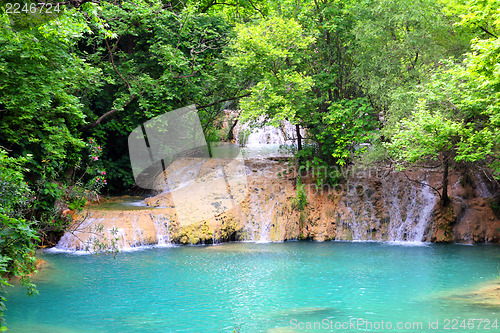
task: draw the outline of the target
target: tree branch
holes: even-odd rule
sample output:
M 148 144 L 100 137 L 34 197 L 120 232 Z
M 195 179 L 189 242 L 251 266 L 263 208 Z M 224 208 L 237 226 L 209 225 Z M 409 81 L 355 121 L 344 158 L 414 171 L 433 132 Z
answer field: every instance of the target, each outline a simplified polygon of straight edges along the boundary
M 485 28 L 481 26 L 479 28 L 486 33 L 490 35 L 495 38 L 497 38 L 499 37 L 495 35 L 489 31 Z
M 253 0 L 249 0 L 250 3 L 253 8 L 261 14 L 264 19 L 265 17 L 265 16 L 260 9 L 257 8 L 252 1 Z
M 121 110 L 119 109 L 112 109 L 99 117 L 98 119 L 93 122 L 86 125 L 80 129 L 80 133 L 86 131 L 95 127 L 99 124 L 105 119 L 119 111 Z M 132 94 L 127 102 L 122 106 L 125 107 L 133 101 L 138 95 Z M 143 90 L 139 95 L 139 96 L 143 94 L 144 92 Z
M 66 5 L 70 4 L 78 8 L 79 7 L 84 4 L 88 2 L 99 4 L 102 2 L 99 0 L 68 0 L 70 1 L 54 2 L 46 2 L 48 1 L 42 2 L 38 2 L 38 6 L 42 5 L 43 4 L 44 6 L 48 4 L 55 5 Z
M 427 186 L 434 190 L 439 196 L 439 197 L 442 202 L 442 196 L 438 189 L 437 189 L 429 184 L 415 180 L 409 178 L 407 174 L 403 171 L 401 171 L 405 176 L 408 180 L 414 182 L 418 184 Z
M 195 71 L 190 74 L 186 75 L 177 75 L 173 76 L 173 79 L 177 79 L 186 78 L 194 77 L 195 75 L 199 73 L 199 71 Z
M 248 93 L 246 94 L 230 98 L 219 100 L 219 101 L 204 105 L 200 106 L 197 106 L 197 109 L 202 109 L 210 107 L 218 104 L 223 102 L 236 100 L 241 98 L 249 96 L 252 93 Z
M 413 63 L 412 64 L 412 69 L 414 69 L 418 59 L 419 54 L 417 50 Z
M 116 49 L 116 45 L 112 50 L 109 44 L 108 39 L 105 39 L 105 42 L 110 55 L 110 60 L 115 71 L 125 83 L 130 91 L 131 89 L 131 87 L 129 83 L 120 73 L 115 65 L 114 60 L 113 54 L 113 50 Z

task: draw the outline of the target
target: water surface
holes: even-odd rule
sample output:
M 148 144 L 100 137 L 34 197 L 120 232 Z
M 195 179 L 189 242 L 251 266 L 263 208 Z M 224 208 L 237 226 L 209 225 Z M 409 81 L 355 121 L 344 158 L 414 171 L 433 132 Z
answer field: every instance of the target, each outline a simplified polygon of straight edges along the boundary
M 11 332 L 328 332 L 331 329 L 299 330 L 297 326 L 315 322 L 335 324 L 361 319 L 376 323 L 421 322 L 424 328 L 409 331 L 434 332 L 450 332 L 444 329 L 445 320 L 479 318 L 491 320 L 498 319 L 500 308 L 479 303 L 463 295 L 463 291 L 497 279 L 500 254 L 498 246 L 429 245 L 423 246 L 406 246 L 385 243 L 313 242 L 264 243 L 235 243 L 213 246 L 157 248 L 121 253 L 115 259 L 111 256 L 74 255 L 65 253 L 43 254 L 42 258 L 50 264 L 35 279 L 40 295 L 28 299 L 20 287 L 12 288 L 8 296 L 6 319 Z M 340 331 L 387 331 L 363 326 Z M 439 323 L 438 329 L 428 329 L 429 321 Z M 409 330 L 393 328 L 393 332 L 408 332 Z M 495 328 L 483 331 L 491 332 L 500 331 Z

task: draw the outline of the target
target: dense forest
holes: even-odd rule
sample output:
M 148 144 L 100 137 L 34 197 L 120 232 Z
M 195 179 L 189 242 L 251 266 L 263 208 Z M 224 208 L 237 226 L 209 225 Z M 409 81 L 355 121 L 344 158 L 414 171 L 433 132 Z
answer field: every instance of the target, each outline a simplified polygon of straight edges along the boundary
M 307 138 L 298 137 L 295 153 L 298 162 L 305 167 L 320 170 L 325 166 L 390 163 L 401 169 L 414 165 L 426 165 L 443 169 L 443 183 L 439 190 L 442 206 L 448 205 L 447 182 L 448 169 L 459 166 L 479 169 L 492 178 L 500 178 L 500 2 L 496 0 L 398 0 L 306 0 L 224 0 L 179 1 L 153 0 L 75 0 L 42 3 L 25 1 L 2 2 L 0 40 L 0 269 L 2 286 L 8 286 L 9 277 L 19 276 L 31 293 L 37 292 L 28 277 L 35 267 L 35 249 L 60 237 L 70 220 L 62 211 L 79 209 L 100 194 L 109 195 L 135 190 L 128 153 L 127 138 L 131 131 L 149 119 L 184 106 L 195 104 L 207 139 L 211 142 L 233 140 L 231 133 L 221 125 L 225 109 L 240 110 L 238 122 L 260 121 L 274 126 L 284 119 L 307 131 Z M 319 182 L 337 182 L 340 174 L 319 174 Z

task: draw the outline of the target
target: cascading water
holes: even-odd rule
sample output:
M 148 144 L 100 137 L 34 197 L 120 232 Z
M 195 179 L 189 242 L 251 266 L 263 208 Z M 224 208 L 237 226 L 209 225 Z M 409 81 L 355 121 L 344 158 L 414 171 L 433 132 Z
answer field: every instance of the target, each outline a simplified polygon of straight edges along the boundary
M 277 145 L 284 144 L 288 141 L 293 139 L 293 130 L 287 131 L 288 127 L 282 128 L 269 126 L 265 126 L 261 128 L 256 128 L 251 131 L 247 138 L 247 146 L 264 145 L 264 144 L 271 145 Z
M 57 244 L 56 249 L 60 250 L 75 251 L 84 251 L 88 249 L 84 241 L 78 236 L 85 231 L 90 229 L 96 222 L 96 218 L 88 218 L 79 223 L 74 225 L 74 227 L 72 228 L 63 235 Z
M 346 201 L 345 205 L 349 216 L 345 216 L 338 227 L 338 234 L 353 240 L 371 240 L 372 238 L 370 234 L 370 223 L 372 220 L 373 210 L 373 206 L 371 201 L 363 198 L 366 185 L 364 181 L 358 180 L 351 184 L 346 184 Z
M 364 240 L 402 242 L 422 242 L 429 238 L 430 224 L 434 207 L 438 198 L 429 186 L 415 184 L 408 181 L 401 182 L 395 175 L 380 179 L 380 185 L 376 189 L 369 183 L 369 179 L 356 179 L 350 184 L 346 184 L 344 205 L 345 209 L 345 214 L 339 218 L 336 235 L 336 240 L 352 240 L 359 241 Z
M 107 230 L 108 234 L 109 235 L 107 236 L 112 235 L 113 242 L 115 247 L 120 250 L 130 250 L 131 246 L 127 238 L 127 236 L 124 229 L 122 228 L 116 228 L 114 229 L 112 228 Z M 93 249 L 92 248 L 92 244 L 91 246 L 91 250 L 95 250 Z
M 170 231 L 170 220 L 169 218 L 164 216 L 164 214 L 161 214 L 154 216 L 151 213 L 151 217 L 154 222 L 154 224 L 156 231 L 157 245 L 160 246 L 171 246 Z
M 295 145 L 297 140 L 296 126 L 285 120 L 280 122 L 279 126 L 276 127 L 267 125 L 262 125 L 263 119 L 254 125 L 250 123 L 238 124 L 233 130 L 233 135 L 236 139 L 236 143 L 243 147 L 244 146 L 251 148 L 261 147 L 263 146 L 276 147 L 280 145 Z M 306 135 L 305 130 L 301 128 L 300 132 L 303 139 Z
M 278 200 L 272 200 L 269 202 L 264 202 L 256 193 L 252 193 L 251 197 L 254 204 L 251 208 L 250 215 L 247 219 L 250 222 L 247 222 L 245 227 L 246 231 L 246 240 L 248 241 L 265 243 L 271 241 L 271 231 L 273 223 L 273 214 Z
M 476 175 L 475 179 L 473 181 L 476 188 L 476 192 L 479 197 L 484 198 L 491 197 L 492 195 L 492 193 L 486 184 L 485 180 L 479 175 Z
M 297 239 L 302 236 L 320 239 L 422 242 L 430 239 L 432 213 L 438 198 L 429 186 L 415 184 L 395 172 L 384 177 L 368 175 L 357 177 L 347 177 L 347 183 L 342 191 L 337 191 L 332 197 L 327 193 L 319 197 L 308 198 L 310 204 L 305 211 L 299 213 L 291 208 L 291 201 L 296 194 L 293 176 L 284 177 L 286 165 L 281 159 L 257 157 L 248 158 L 238 166 L 231 168 L 198 159 L 183 159 L 168 168 L 169 186 L 158 196 L 146 199 L 143 206 L 137 206 L 138 210 L 130 211 L 111 210 L 103 212 L 95 210 L 73 230 L 62 237 L 56 248 L 67 250 L 86 250 L 90 238 L 95 236 L 96 225 L 101 224 L 105 238 L 114 239 L 121 250 L 148 245 L 170 246 L 174 242 L 215 244 L 223 240 L 242 240 L 256 242 L 278 241 L 284 239 Z M 248 138 L 248 146 L 289 143 L 296 139 L 295 126 L 285 122 L 279 127 L 269 127 L 257 128 Z M 185 212 L 198 212 L 192 229 L 184 232 L 180 229 L 187 225 L 179 221 L 179 209 L 181 205 Z M 205 197 L 197 201 L 192 199 L 197 192 L 206 192 L 211 201 L 211 210 L 200 209 Z M 476 186 L 481 197 L 492 195 L 480 180 Z M 249 129 L 248 124 L 243 124 L 237 131 Z M 175 199 L 175 191 L 185 193 Z M 319 199 L 322 204 L 314 204 L 314 199 Z M 313 221 L 310 215 L 319 212 Z M 114 227 L 117 231 L 113 234 L 109 234 Z M 453 187 L 460 186 L 458 179 Z M 216 215 L 205 214 L 205 210 Z M 216 147 L 222 152 L 224 147 Z M 207 220 L 214 217 L 213 223 Z
M 423 242 L 425 233 L 428 228 L 432 212 L 437 200 L 436 196 L 429 186 L 424 185 L 418 186 L 412 186 L 405 195 L 407 201 L 407 205 L 402 205 L 399 198 L 400 194 L 400 188 L 393 183 L 387 185 L 393 187 L 393 191 L 386 191 L 389 195 L 386 199 L 389 203 L 389 211 L 391 220 L 389 227 L 389 236 L 388 240 L 393 241 Z M 404 216 L 401 211 L 402 207 L 404 210 Z
M 90 211 L 89 216 L 74 224 L 72 229 L 64 234 L 56 246 L 55 250 L 68 251 L 95 251 L 103 246 L 109 249 L 128 250 L 138 247 L 154 245 L 161 246 L 171 246 L 170 226 L 171 220 L 168 214 L 145 210 L 137 210 L 135 211 Z

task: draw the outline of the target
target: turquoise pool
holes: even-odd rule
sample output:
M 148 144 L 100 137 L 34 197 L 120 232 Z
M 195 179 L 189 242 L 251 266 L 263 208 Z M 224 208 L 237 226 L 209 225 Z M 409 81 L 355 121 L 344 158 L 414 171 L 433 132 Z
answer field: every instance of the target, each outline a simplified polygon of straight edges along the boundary
M 41 294 L 31 298 L 26 297 L 23 289 L 17 286 L 9 291 L 6 318 L 10 332 L 275 332 L 321 332 L 342 331 L 405 332 L 500 331 L 493 322 L 500 319 L 498 306 L 479 302 L 466 292 L 496 281 L 499 271 L 500 247 L 491 245 L 462 246 L 458 245 L 435 245 L 411 246 L 384 243 L 316 242 L 287 242 L 266 244 L 238 243 L 198 247 L 151 248 L 138 251 L 119 253 L 117 257 L 46 253 L 41 257 L 50 264 L 34 279 Z M 473 328 L 460 328 L 464 320 L 475 319 Z M 485 319 L 490 321 L 490 329 L 485 329 Z M 408 326 L 398 328 L 398 322 Z M 484 321 L 478 330 L 479 319 Z

